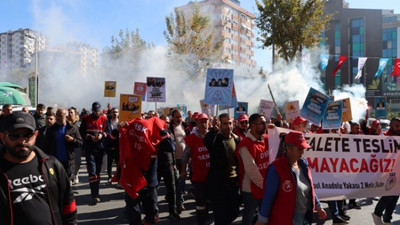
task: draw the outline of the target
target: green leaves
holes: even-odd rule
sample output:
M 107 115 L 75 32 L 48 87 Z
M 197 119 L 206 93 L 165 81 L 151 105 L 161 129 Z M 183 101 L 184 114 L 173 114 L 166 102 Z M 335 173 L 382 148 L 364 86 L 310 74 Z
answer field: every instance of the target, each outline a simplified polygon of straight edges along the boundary
M 266 48 L 270 46 L 274 45 L 278 55 L 287 61 L 291 61 L 299 52 L 301 52 L 303 47 L 311 48 L 317 45 L 320 41 L 320 33 L 325 28 L 325 24 L 330 20 L 331 16 L 329 15 L 324 15 L 324 0 L 264 0 L 261 2 L 256 0 L 257 7 L 260 13 L 256 19 L 256 24 L 260 31 L 261 38 L 258 38 L 263 44 L 262 48 Z
M 374 80 L 376 79 L 373 80 L 371 85 L 368 85 L 368 89 L 373 90 L 377 90 L 379 87 L 380 81 L 379 77 L 378 79 Z

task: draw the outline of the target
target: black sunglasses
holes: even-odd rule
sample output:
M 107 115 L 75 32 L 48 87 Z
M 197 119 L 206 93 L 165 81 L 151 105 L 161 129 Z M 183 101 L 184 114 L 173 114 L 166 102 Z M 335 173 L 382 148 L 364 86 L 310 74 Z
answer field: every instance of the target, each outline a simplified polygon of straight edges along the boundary
M 22 138 L 26 139 L 30 139 L 34 134 L 34 132 L 27 132 L 23 133 L 11 132 L 12 133 L 8 133 L 7 135 L 10 140 L 14 141 L 22 137 Z

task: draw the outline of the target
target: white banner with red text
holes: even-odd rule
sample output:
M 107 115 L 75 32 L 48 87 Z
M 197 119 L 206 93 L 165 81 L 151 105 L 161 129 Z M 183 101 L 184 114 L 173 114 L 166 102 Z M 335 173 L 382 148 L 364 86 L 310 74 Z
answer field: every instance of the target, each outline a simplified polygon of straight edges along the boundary
M 304 152 L 303 158 L 307 159 L 312 172 L 314 187 L 318 197 L 323 200 L 335 200 L 373 197 L 395 195 L 400 195 L 400 184 L 397 180 L 400 173 L 400 154 L 396 154 L 400 149 L 400 137 L 396 136 L 350 135 L 352 134 L 333 134 L 305 134 L 306 141 L 313 147 Z M 268 130 L 269 139 L 270 163 L 274 160 L 278 151 L 280 142 L 284 134 L 292 131 L 284 128 L 275 128 Z

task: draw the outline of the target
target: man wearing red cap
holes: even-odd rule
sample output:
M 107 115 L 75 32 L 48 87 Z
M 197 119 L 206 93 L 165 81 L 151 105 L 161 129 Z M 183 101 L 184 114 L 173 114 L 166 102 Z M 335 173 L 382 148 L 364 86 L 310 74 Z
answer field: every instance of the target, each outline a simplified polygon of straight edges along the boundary
M 293 131 L 285 136 L 285 154 L 275 160 L 268 168 L 265 184 L 265 191 L 260 210 L 257 225 L 265 225 L 268 221 L 268 225 L 299 224 L 311 224 L 313 219 L 313 212 L 316 208 L 319 219 L 325 219 L 327 215 L 323 209 L 314 191 L 313 183 L 311 174 L 311 170 L 306 159 L 302 158 L 305 149 L 312 148 L 306 141 L 303 134 L 297 131 Z
M 244 113 L 238 117 L 238 123 L 239 123 L 237 127 L 232 131 L 242 139 L 244 139 L 246 137 L 246 133 L 249 127 L 249 117 Z
M 204 141 L 204 137 L 207 132 L 208 128 L 208 117 L 206 113 L 202 113 L 197 116 L 197 127 L 196 132 L 191 134 L 184 139 L 186 143 L 186 147 L 183 154 L 182 161 L 181 175 L 183 180 L 187 179 L 186 178 L 186 167 L 188 163 L 190 158 L 192 163 L 192 174 L 191 179 L 194 190 L 194 194 L 196 203 L 196 211 L 197 221 L 200 225 L 205 223 L 208 218 L 208 211 L 206 201 L 205 189 L 206 181 L 208 173 L 210 166 L 210 158 L 208 150 L 205 146 Z
M 266 171 L 269 164 L 268 147 L 264 139 L 269 137 L 268 136 L 264 136 L 266 131 L 267 125 L 265 118 L 259 114 L 252 114 L 249 120 L 250 126 L 250 130 L 238 145 L 236 153 L 239 161 L 239 166 L 240 186 L 242 193 L 244 207 L 242 223 L 244 225 L 249 225 L 253 224 L 254 214 L 264 195 L 263 188 Z
M 298 116 L 299 117 L 296 117 L 292 124 L 292 129 L 297 131 L 305 133 L 306 131 L 306 129 L 308 121 L 302 117 Z
M 369 130 L 369 134 L 374 135 L 380 135 L 382 134 L 382 130 L 380 122 L 377 118 L 376 120 L 373 121 L 371 125 L 371 128 Z

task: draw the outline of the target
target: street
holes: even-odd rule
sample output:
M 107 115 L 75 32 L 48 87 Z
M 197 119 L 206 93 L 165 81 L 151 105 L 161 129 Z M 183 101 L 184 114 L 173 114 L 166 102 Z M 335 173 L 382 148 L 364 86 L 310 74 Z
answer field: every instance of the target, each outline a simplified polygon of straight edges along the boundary
M 100 193 L 101 203 L 92 206 L 85 161 L 82 157 L 82 163 L 79 174 L 80 183 L 73 186 L 73 188 L 76 199 L 78 211 L 78 224 L 87 225 L 129 224 L 124 213 L 124 208 L 125 204 L 124 197 L 124 191 L 115 184 L 111 185 L 107 183 L 107 175 L 105 171 L 106 164 L 103 164 L 102 180 L 100 186 Z M 165 197 L 166 192 L 162 180 L 159 189 L 159 220 L 160 225 L 170 225 L 196 224 L 194 199 L 187 194 L 185 204 L 186 210 L 182 212 L 180 221 L 173 221 L 168 219 L 168 209 Z M 355 225 L 372 225 L 373 223 L 371 215 L 378 200 L 373 200 L 373 204 L 369 204 L 363 199 L 358 199 L 358 201 L 362 206 L 361 210 L 353 209 L 347 211 L 347 213 L 351 218 L 348 224 Z M 394 225 L 400 225 L 400 203 L 398 202 L 392 221 Z M 330 219 L 327 204 L 323 203 L 324 208 L 328 214 L 328 219 L 325 221 L 320 221 L 316 224 L 320 225 L 325 224 L 332 224 L 332 220 Z M 240 224 L 242 218 L 240 217 L 236 219 L 235 224 Z M 186 187 L 190 187 L 190 182 L 188 181 Z

